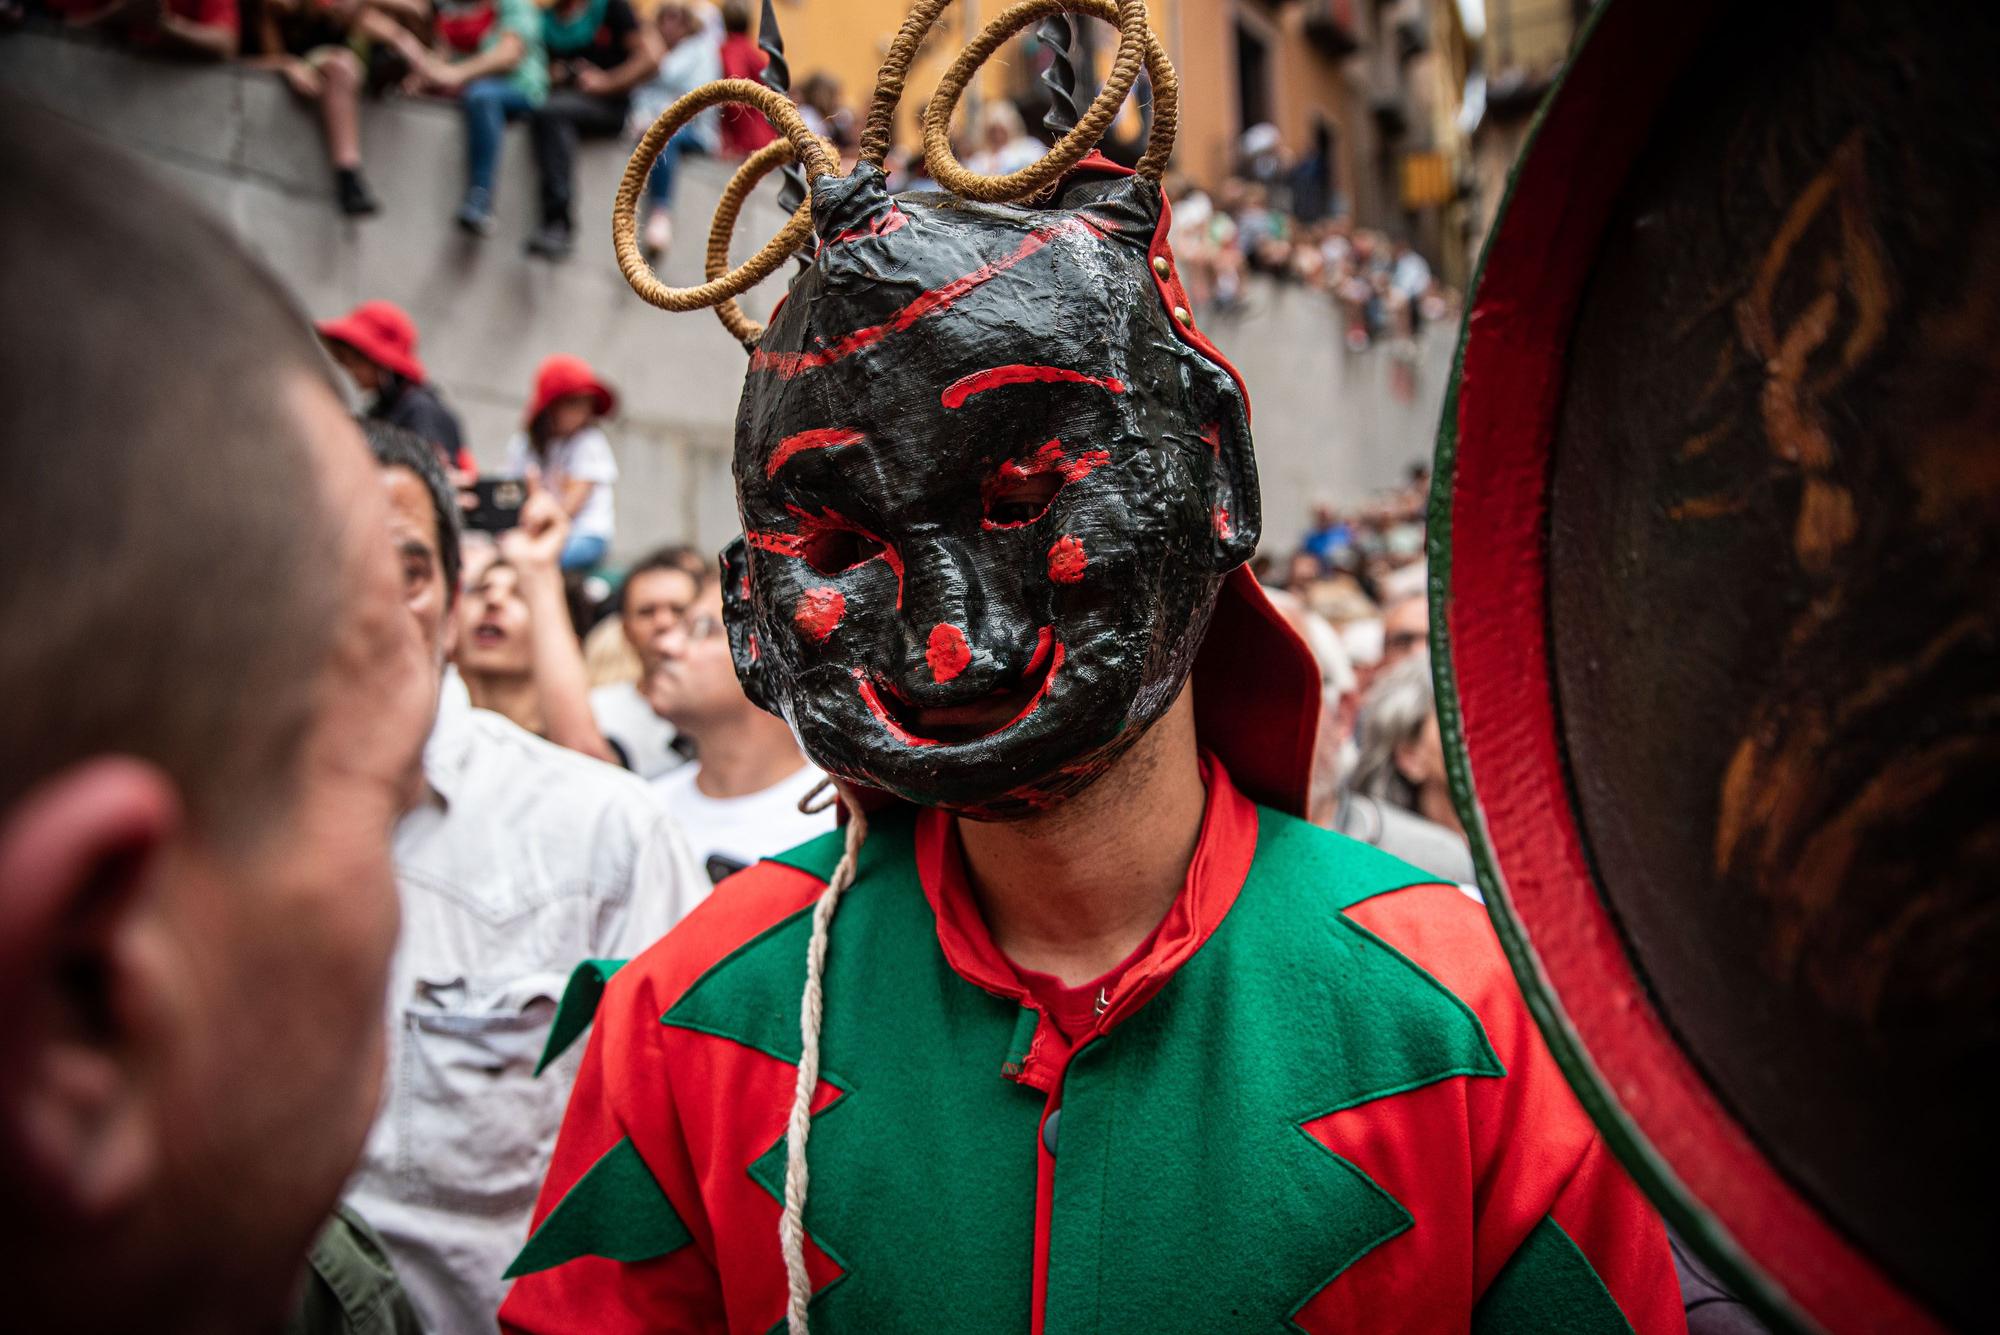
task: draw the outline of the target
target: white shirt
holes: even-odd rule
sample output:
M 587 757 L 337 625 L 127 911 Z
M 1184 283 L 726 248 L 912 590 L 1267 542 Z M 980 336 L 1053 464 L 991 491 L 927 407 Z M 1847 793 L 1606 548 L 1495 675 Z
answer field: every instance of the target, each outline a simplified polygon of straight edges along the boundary
M 639 780 L 617 769 L 546 743 L 498 715 L 444 700 L 423 758 L 430 794 L 400 822 L 393 845 L 404 923 L 391 970 L 389 1056 L 383 1103 L 349 1193 L 350 1204 L 382 1234 L 400 1278 L 427 1329 L 442 1332 L 492 1331 L 504 1288 L 500 1276 L 522 1244 L 583 1046 L 577 1044 L 539 1079 L 531 1075 L 568 976 L 586 958 L 628 958 L 653 943 L 710 888 L 677 830 Z
M 685 758 L 671 747 L 677 735 L 673 725 L 658 715 L 634 682 L 612 683 L 590 691 L 589 706 L 599 730 L 619 747 L 632 771 L 641 778 L 653 779 L 685 764 Z
M 633 135 L 642 134 L 668 106 L 700 85 L 722 77 L 719 48 L 721 38 L 719 21 L 715 28 L 694 32 L 665 53 L 655 75 L 633 92 L 630 122 Z M 697 114 L 686 130 L 706 153 L 718 152 L 720 108 L 711 107 Z
M 537 460 L 526 432 L 517 432 L 509 439 L 503 476 L 519 478 L 535 473 L 547 488 L 559 492 L 567 480 L 578 480 L 592 483 L 590 493 L 572 521 L 571 534 L 575 537 L 599 537 L 610 543 L 615 533 L 613 486 L 620 474 L 608 438 L 599 427 L 592 425 L 551 443 L 544 457 Z
M 805 763 L 796 773 L 761 791 L 735 798 L 715 798 L 702 793 L 696 785 L 701 763 L 697 761 L 671 771 L 652 783 L 653 793 L 686 836 L 698 862 L 708 866 L 711 859 L 720 858 L 743 867 L 785 851 L 835 828 L 836 820 L 832 807 L 811 816 L 800 813 L 797 803 L 826 777 L 816 767 Z

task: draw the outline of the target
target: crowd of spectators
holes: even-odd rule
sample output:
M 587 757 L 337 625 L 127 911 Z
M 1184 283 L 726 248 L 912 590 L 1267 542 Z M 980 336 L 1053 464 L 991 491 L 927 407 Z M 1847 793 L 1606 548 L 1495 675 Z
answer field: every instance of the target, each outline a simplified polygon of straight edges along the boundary
M 1349 509 L 1317 505 L 1313 525 L 1282 567 L 1261 553 L 1252 567 L 1310 647 L 1321 669 L 1324 708 L 1318 744 L 1312 818 L 1379 847 L 1467 887 L 1475 880 L 1469 850 L 1449 791 L 1429 662 L 1429 607 L 1424 518 L 1430 478 L 1426 466 L 1412 467 L 1406 485 Z
M 555 261 L 570 255 L 576 234 L 575 161 L 580 138 L 633 140 L 675 99 L 712 78 L 758 78 L 768 58 L 755 42 L 749 0 L 412 0 L 6 0 L 144 49 L 198 61 L 239 59 L 275 73 L 315 112 L 323 132 L 337 207 L 350 216 L 367 216 L 383 207 L 364 175 L 360 108 L 363 97 L 420 96 L 457 101 L 465 121 L 466 183 L 455 221 L 473 237 L 494 232 L 501 145 L 509 122 L 526 122 L 539 180 L 529 253 Z M 1337 309 L 1344 344 L 1353 351 L 1410 340 L 1423 326 L 1456 320 L 1459 300 L 1405 238 L 1353 224 L 1335 188 L 1332 164 L 1287 152 L 1274 125 L 1259 123 L 1242 134 L 1234 172 L 1210 191 L 1182 177 L 1170 179 L 1175 249 L 1189 294 L 1202 312 L 1226 317 L 1245 309 L 1252 273 L 1323 292 Z M 681 158 L 689 152 L 741 159 L 775 137 L 769 123 L 747 107 L 727 106 L 706 111 L 667 143 L 646 185 L 641 236 L 650 258 L 672 245 L 674 183 Z M 958 131 L 957 154 L 972 171 L 1001 175 L 1025 167 L 1045 150 L 1014 102 L 992 98 Z M 831 74 L 812 71 L 791 91 L 809 126 L 851 164 L 859 144 L 859 116 Z M 929 186 L 914 132 L 891 162 L 894 189 Z
M 1459 296 L 1437 280 L 1425 258 L 1405 238 L 1353 224 L 1330 187 L 1330 168 L 1313 155 L 1297 160 L 1284 150 L 1276 127 L 1262 123 L 1243 133 L 1236 171 L 1211 192 L 1183 178 L 1168 182 L 1173 211 L 1172 241 L 1184 280 L 1198 308 L 1226 317 L 1245 308 L 1252 273 L 1324 293 L 1338 309 L 1344 343 L 1352 352 L 1413 339 L 1423 327 L 1457 320 Z
M 526 122 L 539 181 L 529 253 L 555 261 L 570 255 L 576 234 L 575 163 L 580 139 L 633 139 L 670 103 L 700 84 L 719 77 L 758 78 L 768 57 L 754 42 L 748 1 L 612 0 L 234 0 L 6 0 L 9 22 L 36 15 L 162 56 L 214 62 L 237 61 L 273 73 L 314 110 L 323 132 L 336 206 L 350 217 L 373 215 L 383 207 L 364 172 L 360 109 L 364 97 L 425 97 L 458 103 L 465 133 L 465 186 L 454 220 L 475 238 L 493 234 L 503 138 L 510 122 Z M 769 142 L 774 131 L 746 108 L 728 107 L 707 112 L 671 142 L 647 185 L 645 243 L 655 255 L 671 244 L 673 179 L 680 156 L 690 151 L 740 158 Z M 856 120 L 834 78 L 815 72 L 794 93 L 811 126 L 849 154 L 858 142 Z

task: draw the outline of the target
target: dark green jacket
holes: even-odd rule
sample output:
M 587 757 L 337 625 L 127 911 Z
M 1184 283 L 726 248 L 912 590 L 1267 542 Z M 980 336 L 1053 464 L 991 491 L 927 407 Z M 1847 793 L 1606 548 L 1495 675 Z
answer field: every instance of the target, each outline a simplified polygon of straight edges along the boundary
M 317 1239 L 308 1258 L 309 1273 L 297 1307 L 285 1328 L 285 1335 L 423 1335 L 423 1328 L 402 1289 L 380 1238 L 359 1215 L 342 1203 Z

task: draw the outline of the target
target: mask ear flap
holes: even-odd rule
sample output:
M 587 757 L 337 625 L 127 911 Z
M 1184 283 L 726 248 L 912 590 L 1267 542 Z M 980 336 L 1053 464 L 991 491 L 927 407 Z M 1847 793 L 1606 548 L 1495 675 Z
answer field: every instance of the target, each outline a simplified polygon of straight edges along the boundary
M 757 706 L 775 714 L 781 712 L 766 691 L 766 668 L 756 630 L 754 607 L 750 594 L 748 549 L 745 539 L 739 536 L 724 548 L 720 557 L 724 621 L 735 671 L 747 697 Z
M 1200 432 L 1207 451 L 1207 488 L 1210 516 L 1210 545 L 1218 573 L 1225 573 L 1248 561 L 1255 552 L 1262 532 L 1260 491 L 1247 411 L 1232 382 L 1227 391 L 1213 396 Z

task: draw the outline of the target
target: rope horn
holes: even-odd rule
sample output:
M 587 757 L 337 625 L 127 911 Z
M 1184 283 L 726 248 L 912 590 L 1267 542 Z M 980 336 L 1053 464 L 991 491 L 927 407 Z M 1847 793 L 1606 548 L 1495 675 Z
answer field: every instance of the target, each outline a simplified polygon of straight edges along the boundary
M 737 299 L 811 242 L 813 231 L 807 179 L 837 174 L 833 148 L 812 134 L 788 96 L 789 68 L 771 0 L 764 0 L 759 42 L 768 57 L 762 83 L 741 79 L 712 81 L 669 106 L 643 135 L 624 171 L 613 212 L 613 246 L 627 283 L 648 303 L 673 312 L 714 307 L 725 328 L 748 349 L 754 349 L 765 330 L 743 314 Z M 928 105 L 923 128 L 927 170 L 942 187 L 967 199 L 1001 203 L 1033 198 L 1050 190 L 1102 141 L 1144 68 L 1154 91 L 1152 123 L 1136 173 L 1157 183 L 1171 154 L 1178 125 L 1179 81 L 1162 47 L 1148 27 L 1144 0 L 1020 0 L 993 19 L 950 65 Z M 743 162 L 724 190 L 711 227 L 703 284 L 688 288 L 669 288 L 647 263 L 637 241 L 637 202 L 645 181 L 666 142 L 702 110 L 725 103 L 747 106 L 765 115 L 781 137 Z M 1053 102 L 1045 125 L 1059 132 L 1058 142 L 1036 163 L 1003 177 L 971 173 L 953 155 L 949 141 L 950 115 L 980 66 L 1014 35 L 1038 21 L 1057 55 L 1046 76 Z M 916 0 L 892 42 L 878 77 L 857 158 L 881 169 L 891 143 L 894 115 L 916 52 L 951 0 Z M 780 167 L 788 169 L 780 199 L 791 211 L 785 226 L 745 264 L 728 268 L 729 245 L 744 202 L 762 178 Z M 1119 42 L 1106 83 L 1083 111 L 1076 109 L 1075 33 L 1069 15 L 1093 17 L 1117 27 Z
M 715 307 L 740 295 L 774 272 L 811 234 L 810 206 L 802 203 L 784 229 L 749 260 L 692 288 L 674 288 L 663 283 L 644 258 L 637 237 L 637 202 L 650 171 L 667 141 L 704 109 L 725 104 L 743 105 L 762 113 L 781 134 L 781 138 L 811 176 L 836 175 L 835 163 L 827 146 L 810 132 L 799 112 L 785 96 L 747 79 L 722 79 L 698 87 L 667 108 L 641 138 L 625 168 L 613 209 L 613 243 L 619 266 L 629 285 L 643 300 L 664 310 L 679 312 Z M 726 205 L 745 173 L 740 170 L 723 197 Z M 733 203 L 740 209 L 741 195 Z

